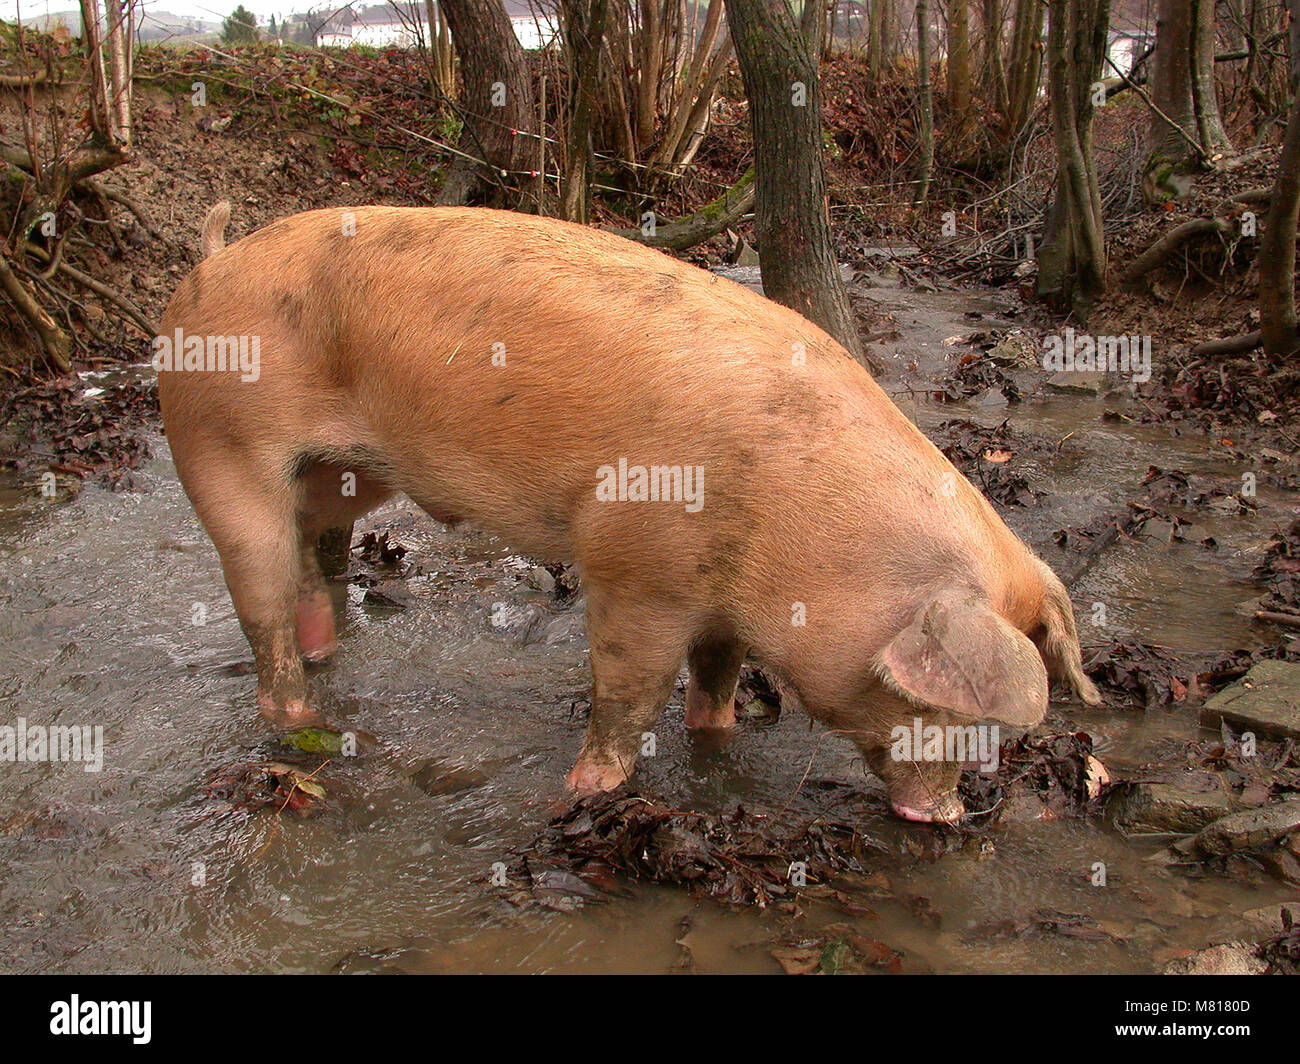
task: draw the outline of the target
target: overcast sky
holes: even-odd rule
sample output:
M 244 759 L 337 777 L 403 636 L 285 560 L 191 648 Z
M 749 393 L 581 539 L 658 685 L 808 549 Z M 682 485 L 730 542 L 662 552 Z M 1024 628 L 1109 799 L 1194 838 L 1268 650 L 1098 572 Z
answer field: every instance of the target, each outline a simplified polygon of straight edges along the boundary
M 144 9 L 202 18 L 211 21 L 216 21 L 229 15 L 239 4 L 241 0 L 145 0 Z M 292 12 L 330 8 L 344 5 L 346 0 L 333 3 L 328 0 L 303 0 L 297 3 L 287 3 L 282 0 L 242 0 L 244 7 L 257 15 L 259 24 L 265 24 L 273 13 L 279 18 Z M 11 21 L 19 13 L 30 16 L 78 10 L 77 0 L 0 0 L 0 17 Z M 367 6 L 361 2 L 356 6 Z

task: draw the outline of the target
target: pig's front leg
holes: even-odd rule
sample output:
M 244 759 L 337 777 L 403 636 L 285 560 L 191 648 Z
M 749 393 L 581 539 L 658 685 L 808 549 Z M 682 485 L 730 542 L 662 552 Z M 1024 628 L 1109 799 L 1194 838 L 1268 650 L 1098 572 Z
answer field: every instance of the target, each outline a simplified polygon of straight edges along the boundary
M 621 588 L 618 597 L 601 586 L 587 584 L 587 617 L 593 685 L 591 712 L 584 746 L 566 781 L 570 789 L 583 795 L 614 789 L 630 777 L 647 732 L 655 725 L 671 692 L 689 641 L 669 612 L 648 607 L 646 598 Z

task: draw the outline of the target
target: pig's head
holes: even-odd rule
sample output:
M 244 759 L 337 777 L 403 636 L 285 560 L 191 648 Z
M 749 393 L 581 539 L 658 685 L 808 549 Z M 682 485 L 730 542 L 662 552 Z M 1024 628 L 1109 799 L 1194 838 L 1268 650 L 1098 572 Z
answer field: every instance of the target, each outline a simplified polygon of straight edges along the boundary
M 993 609 L 987 597 L 972 589 L 949 589 L 931 596 L 878 656 L 876 670 L 885 686 L 925 713 L 1029 728 L 1043 719 L 1049 702 L 1049 677 L 1066 682 L 1083 702 L 1097 705 L 1101 697 L 1083 671 L 1072 608 L 1064 586 L 1046 564 L 1034 557 L 1026 575 L 1030 585 L 1029 606 L 1020 618 L 1023 630 Z M 929 780 L 890 771 L 891 803 L 898 814 L 914 820 L 955 820 L 964 812 L 954 790 L 960 767 L 953 764 L 944 771 L 928 765 Z

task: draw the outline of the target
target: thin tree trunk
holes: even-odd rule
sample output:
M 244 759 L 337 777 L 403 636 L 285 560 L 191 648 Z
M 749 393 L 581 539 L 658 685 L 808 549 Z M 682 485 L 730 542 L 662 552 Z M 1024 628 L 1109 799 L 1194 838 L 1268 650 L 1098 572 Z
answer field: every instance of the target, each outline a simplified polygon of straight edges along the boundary
M 562 214 L 566 219 L 586 223 L 590 213 L 591 173 L 594 159 L 591 141 L 591 115 L 599 71 L 605 22 L 608 5 L 607 0 L 579 0 L 569 4 L 568 26 L 570 63 L 574 83 L 567 139 L 568 156 L 562 193 Z
M 972 98 L 969 26 L 969 0 L 948 0 L 948 47 L 947 84 L 948 104 L 954 125 L 953 137 L 959 144 L 965 140 L 972 123 L 971 102 Z
M 1290 357 L 1297 349 L 1297 317 L 1295 297 L 1295 271 L 1297 224 L 1300 213 L 1300 0 L 1287 0 L 1291 16 L 1290 29 L 1291 58 L 1290 75 L 1292 98 L 1285 139 L 1278 163 L 1274 189 L 1265 226 L 1260 238 L 1257 260 L 1260 275 L 1259 298 L 1262 343 L 1267 353 L 1276 357 Z
M 1215 51 L 1215 0 L 1193 0 L 1193 44 L 1194 50 L 1191 74 L 1193 106 L 1200 143 L 1212 153 L 1226 154 L 1232 152 L 1233 147 L 1222 123 L 1214 77 Z
M 458 146 L 477 161 L 459 159 L 451 165 L 438 201 L 443 204 L 485 203 L 496 206 L 513 206 L 519 197 L 514 178 L 522 171 L 530 171 L 531 137 L 513 133 L 535 134 L 535 112 L 532 85 L 521 48 L 501 0 L 440 0 L 460 62 L 465 126 Z
M 928 0 L 917 0 L 916 11 L 918 42 L 918 92 L 920 156 L 913 206 L 919 209 L 925 206 L 932 177 L 934 154 L 933 99 L 930 72 L 930 33 Z
M 803 25 L 797 24 L 785 0 L 728 0 L 726 13 L 750 105 L 755 157 L 756 231 L 765 292 L 772 299 L 797 311 L 824 329 L 857 357 L 861 357 L 861 344 L 839 271 L 829 226 L 823 157 L 818 66 L 822 20 L 816 5 L 806 4 Z
M 1100 76 L 1106 52 L 1110 0 L 1051 0 L 1048 48 L 1049 93 L 1058 163 L 1056 189 L 1038 259 L 1037 294 L 1048 303 L 1085 321 L 1091 307 L 1104 290 L 1106 262 L 1100 196 L 1090 138 L 1093 111 L 1091 86 Z

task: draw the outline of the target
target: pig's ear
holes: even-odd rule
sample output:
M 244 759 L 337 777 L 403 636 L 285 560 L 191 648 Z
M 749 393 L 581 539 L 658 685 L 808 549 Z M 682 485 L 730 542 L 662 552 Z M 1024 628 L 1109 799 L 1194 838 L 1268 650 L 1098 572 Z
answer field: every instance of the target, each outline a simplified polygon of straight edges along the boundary
M 1045 716 L 1049 695 L 1048 678 L 1041 656 L 1031 640 L 977 600 L 969 602 L 942 596 L 928 603 L 909 626 L 901 631 L 881 653 L 879 671 L 889 685 L 916 702 L 948 710 L 965 717 L 997 720 L 1011 725 L 1028 726 L 1038 722 Z

